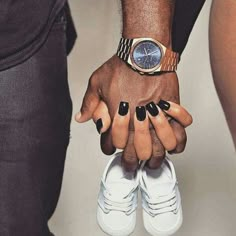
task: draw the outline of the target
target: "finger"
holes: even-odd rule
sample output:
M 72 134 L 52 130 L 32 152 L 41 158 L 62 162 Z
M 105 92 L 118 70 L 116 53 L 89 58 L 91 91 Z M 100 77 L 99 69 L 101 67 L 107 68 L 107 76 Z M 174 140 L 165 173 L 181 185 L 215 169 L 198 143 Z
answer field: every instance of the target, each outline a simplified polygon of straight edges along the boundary
M 103 133 L 107 131 L 111 124 L 111 119 L 108 110 L 107 105 L 102 101 L 101 100 L 95 111 L 93 114 L 93 120 L 96 124 L 96 127 L 99 134 Z
M 129 104 L 126 102 L 120 102 L 119 108 L 117 112 L 114 117 L 112 125 L 112 136 L 113 144 L 116 148 L 123 149 L 126 145 L 128 139 L 129 125 L 130 117 Z
M 152 155 L 151 159 L 147 162 L 147 166 L 151 169 L 156 169 L 160 167 L 165 157 L 165 149 L 161 142 L 157 136 L 155 130 L 151 129 L 153 130 L 150 130 L 152 139 L 152 143 L 153 147 L 152 151 Z
M 107 131 L 101 134 L 100 143 L 101 149 L 104 154 L 109 155 L 113 155 L 111 154 L 115 153 L 116 149 L 113 144 L 112 142 L 111 129 L 110 127 Z
M 184 108 L 178 104 L 168 101 L 160 100 L 158 104 L 159 107 L 170 116 L 177 120 L 182 126 L 186 127 L 192 124 L 192 117 L 185 108 Z
M 171 126 L 176 138 L 177 142 L 176 148 L 172 150 L 169 152 L 170 154 L 179 153 L 183 152 L 185 148 L 187 140 L 187 137 L 186 132 L 183 126 L 174 120 L 171 120 L 170 123 Z
M 148 115 L 151 121 L 156 132 L 157 137 L 159 138 L 165 149 L 169 151 L 175 149 L 177 143 L 175 135 L 166 117 L 159 107 L 154 104 L 156 103 L 152 102 L 148 104 L 147 103 L 146 108 L 148 112 Z
M 152 144 L 151 137 L 149 129 L 149 119 L 148 119 L 146 110 L 144 106 L 138 106 L 140 107 L 136 107 L 136 111 L 134 115 L 134 145 L 137 155 L 140 160 L 147 160 L 151 157 L 152 151 Z
M 127 144 L 124 150 L 122 157 L 122 165 L 126 171 L 133 171 L 137 170 L 139 164 L 139 160 L 136 153 L 134 145 L 134 131 L 129 131 L 128 139 Z
M 97 77 L 93 75 L 89 80 L 88 86 L 85 94 L 83 100 L 81 108 L 79 113 L 76 114 L 75 118 L 77 122 L 82 123 L 87 121 L 92 118 L 92 116 L 98 105 L 99 105 L 100 99 L 98 91 L 98 81 Z

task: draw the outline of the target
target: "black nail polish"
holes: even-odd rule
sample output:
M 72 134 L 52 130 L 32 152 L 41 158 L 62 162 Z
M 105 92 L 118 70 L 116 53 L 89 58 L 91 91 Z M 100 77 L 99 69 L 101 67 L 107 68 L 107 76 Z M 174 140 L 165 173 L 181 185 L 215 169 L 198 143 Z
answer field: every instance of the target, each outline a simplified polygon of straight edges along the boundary
M 146 105 L 146 108 L 151 115 L 153 116 L 157 116 L 159 112 L 157 107 L 155 103 L 154 102 L 150 102 L 150 103 Z
M 160 100 L 158 104 L 158 106 L 163 110 L 167 110 L 165 111 L 169 110 L 170 106 L 171 105 L 167 102 L 163 100 Z
M 100 135 L 101 130 L 103 126 L 103 123 L 101 118 L 97 120 L 96 125 L 97 130 Z
M 144 121 L 146 117 L 146 110 L 144 106 L 138 106 L 140 107 L 136 107 L 136 115 L 138 120 L 140 121 Z
M 123 116 L 127 115 L 129 108 L 129 103 L 127 102 L 120 102 L 119 108 L 119 112 L 118 110 L 119 115 Z

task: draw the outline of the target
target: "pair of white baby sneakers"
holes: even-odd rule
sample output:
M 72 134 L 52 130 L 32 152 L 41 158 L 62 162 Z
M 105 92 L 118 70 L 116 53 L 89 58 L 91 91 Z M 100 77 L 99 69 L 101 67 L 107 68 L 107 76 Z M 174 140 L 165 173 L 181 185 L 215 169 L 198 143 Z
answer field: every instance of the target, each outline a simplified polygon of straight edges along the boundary
M 182 212 L 181 199 L 173 163 L 166 157 L 160 168 L 156 170 L 149 169 L 144 162 L 141 164 L 139 170 L 134 173 L 124 171 L 121 165 L 121 159 L 122 153 L 117 153 L 109 162 L 105 169 L 102 177 L 100 190 L 98 198 L 97 219 L 99 225 L 106 234 L 113 236 L 129 236 L 134 230 L 136 222 L 136 211 L 138 203 L 138 191 L 141 190 L 144 227 L 150 235 L 157 236 L 164 236 L 173 235 L 180 227 L 182 223 Z

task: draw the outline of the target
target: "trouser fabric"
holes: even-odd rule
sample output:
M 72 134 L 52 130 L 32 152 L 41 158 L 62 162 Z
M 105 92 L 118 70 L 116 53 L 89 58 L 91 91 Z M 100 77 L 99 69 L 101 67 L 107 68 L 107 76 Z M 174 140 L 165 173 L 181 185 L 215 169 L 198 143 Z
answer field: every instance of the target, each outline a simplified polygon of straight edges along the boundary
M 55 22 L 44 44 L 32 57 L 20 64 L 12 68 L 0 72 L 0 236 L 47 236 L 51 235 L 48 225 L 48 221 L 54 212 L 57 204 L 60 193 L 67 147 L 69 142 L 72 107 L 67 78 L 66 33 L 66 25 L 65 18 L 59 17 Z

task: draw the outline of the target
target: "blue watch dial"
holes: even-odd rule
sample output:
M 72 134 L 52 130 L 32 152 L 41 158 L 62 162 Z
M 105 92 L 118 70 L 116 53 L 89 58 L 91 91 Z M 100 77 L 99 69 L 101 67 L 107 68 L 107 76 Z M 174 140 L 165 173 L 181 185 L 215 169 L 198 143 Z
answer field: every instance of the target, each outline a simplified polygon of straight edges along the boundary
M 146 40 L 147 41 L 143 41 L 137 44 L 134 49 L 132 55 L 133 61 L 139 68 L 144 69 L 152 69 L 159 65 L 161 61 L 162 57 L 162 51 L 160 47 L 154 42 Z

